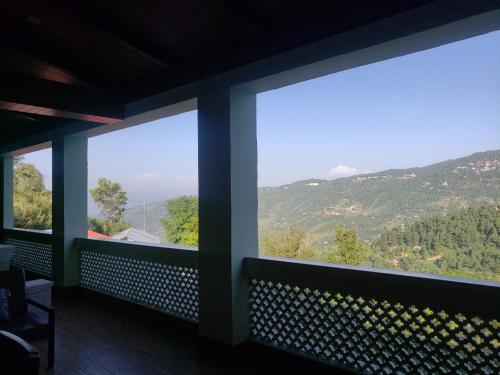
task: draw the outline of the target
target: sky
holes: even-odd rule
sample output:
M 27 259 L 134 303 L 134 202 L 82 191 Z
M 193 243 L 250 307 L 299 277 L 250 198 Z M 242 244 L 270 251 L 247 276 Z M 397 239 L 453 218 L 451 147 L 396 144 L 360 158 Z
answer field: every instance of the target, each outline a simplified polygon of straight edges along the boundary
M 311 178 L 329 179 L 361 173 L 372 172 L 393 168 L 406 168 L 426 165 L 491 149 L 500 149 L 500 31 L 425 51 L 356 68 L 260 94 L 257 99 L 257 119 L 259 171 L 259 186 L 273 186 Z M 197 111 L 187 113 L 89 139 L 89 187 L 93 187 L 100 176 L 119 182 L 127 192 L 131 206 L 197 192 Z M 50 188 L 50 149 L 26 155 L 26 161 L 34 163 L 44 174 Z M 95 207 L 90 203 L 89 212 L 95 211 Z

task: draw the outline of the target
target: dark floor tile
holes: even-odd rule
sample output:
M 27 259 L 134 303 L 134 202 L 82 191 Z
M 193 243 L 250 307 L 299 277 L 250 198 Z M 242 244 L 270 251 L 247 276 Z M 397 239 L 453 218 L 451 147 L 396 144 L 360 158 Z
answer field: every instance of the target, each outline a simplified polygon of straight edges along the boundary
M 119 308 L 103 305 L 97 301 L 73 296 L 60 297 L 55 298 L 56 316 L 56 365 L 52 371 L 41 370 L 41 375 L 189 375 L 272 375 L 284 373 L 293 373 L 293 366 L 282 372 L 279 366 L 267 366 L 266 361 L 275 362 L 272 352 L 267 359 L 254 359 L 252 355 L 228 356 L 213 356 L 205 351 L 209 348 L 201 345 L 198 337 L 193 329 L 183 329 L 182 322 L 175 321 L 160 327 L 155 321 L 123 311 Z M 42 364 L 46 364 L 46 341 L 35 343 L 41 352 Z

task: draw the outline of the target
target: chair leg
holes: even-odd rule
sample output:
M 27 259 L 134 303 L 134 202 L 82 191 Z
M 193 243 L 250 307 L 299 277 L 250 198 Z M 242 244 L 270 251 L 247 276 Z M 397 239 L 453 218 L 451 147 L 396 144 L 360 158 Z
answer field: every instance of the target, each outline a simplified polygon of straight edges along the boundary
M 50 330 L 48 339 L 47 368 L 47 369 L 51 369 L 54 367 L 55 355 L 55 315 L 53 311 L 49 314 L 49 322 Z
M 47 369 L 51 370 L 54 366 L 55 354 L 55 343 L 54 336 L 52 333 L 49 338 L 48 347 L 48 354 L 47 365 Z

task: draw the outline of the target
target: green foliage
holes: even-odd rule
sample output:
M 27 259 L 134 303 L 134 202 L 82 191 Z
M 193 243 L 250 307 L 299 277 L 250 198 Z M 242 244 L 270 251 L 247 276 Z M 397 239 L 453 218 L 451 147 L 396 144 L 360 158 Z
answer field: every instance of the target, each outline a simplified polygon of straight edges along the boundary
M 93 231 L 99 233 L 109 236 L 111 236 L 129 228 L 130 228 L 130 224 L 123 222 L 115 222 L 108 220 L 101 219 L 93 217 L 88 217 L 88 228 Z
M 496 205 L 485 205 L 480 207 L 459 210 L 448 215 L 440 215 L 417 221 L 408 226 L 397 226 L 379 236 L 370 244 L 359 241 L 357 232 L 340 225 L 335 226 L 335 246 L 320 253 L 307 239 L 307 231 L 291 226 L 285 231 L 264 236 L 260 242 L 261 255 L 313 260 L 351 265 L 364 265 L 382 268 L 397 268 L 409 271 L 449 275 L 458 277 L 500 280 L 500 207 Z
M 354 230 L 347 230 L 343 225 L 339 224 L 335 226 L 335 240 L 336 246 L 334 250 L 326 252 L 324 261 L 341 263 L 354 266 L 359 265 L 367 258 L 369 245 L 358 241 L 358 233 Z
M 444 216 L 440 215 L 417 221 L 408 226 L 397 226 L 383 234 L 372 243 L 373 250 L 372 261 L 379 266 L 400 268 L 412 271 L 438 273 L 455 276 L 495 279 L 500 279 L 500 206 L 490 204 L 475 208 L 470 208 L 456 211 Z
M 122 188 L 120 184 L 101 177 L 98 179 L 98 183 L 96 187 L 90 190 L 91 195 L 101 211 L 102 219 L 93 218 L 89 218 L 89 228 L 95 231 L 106 235 L 111 236 L 130 227 L 131 226 L 123 221 L 125 206 L 128 200 L 126 193 Z
M 105 234 L 106 230 L 104 229 L 104 225 L 103 220 L 98 219 L 94 217 L 88 217 L 88 229 L 98 233 Z
M 268 235 L 262 238 L 260 245 L 261 250 L 263 255 L 281 257 L 309 260 L 317 260 L 319 257 L 317 250 L 306 240 L 307 234 L 306 230 L 299 229 L 291 225 L 286 232 Z
M 32 164 L 24 163 L 22 158 L 16 158 L 14 170 L 14 203 L 13 207 L 14 221 L 14 227 L 19 228 L 41 230 L 50 229 L 52 225 L 52 193 L 46 189 L 44 182 L 44 178 L 40 171 Z
M 196 247 L 198 246 L 198 201 L 197 197 L 189 196 L 184 196 L 168 201 L 166 206 L 167 212 L 167 216 L 161 220 L 166 232 L 166 241 L 172 243 Z
M 123 217 L 123 214 L 125 210 L 125 206 L 128 200 L 125 192 L 119 183 L 113 182 L 102 177 L 98 179 L 97 187 L 90 189 L 90 191 L 92 197 L 98 206 L 104 219 L 116 222 L 120 221 Z

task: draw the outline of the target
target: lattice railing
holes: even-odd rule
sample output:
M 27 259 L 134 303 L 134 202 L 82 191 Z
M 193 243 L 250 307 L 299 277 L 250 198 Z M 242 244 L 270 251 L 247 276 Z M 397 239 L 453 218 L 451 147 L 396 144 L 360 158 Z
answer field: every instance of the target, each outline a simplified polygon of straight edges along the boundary
M 2 232 L 3 241 L 8 244 L 15 246 L 16 250 L 11 260 L 11 265 L 48 277 L 52 277 L 53 236 L 49 233 L 17 229 L 3 229 Z
M 80 268 L 81 272 L 81 286 L 90 289 L 152 308 L 187 320 L 198 321 L 198 262 L 197 251 L 187 249 L 183 250 L 164 247 L 107 240 L 77 239 L 77 245 L 80 250 L 81 258 Z
M 359 372 L 373 374 L 489 374 L 500 374 L 500 283 L 481 282 L 474 284 L 448 278 L 433 278 L 422 275 L 402 275 L 390 272 L 377 272 L 338 266 L 316 265 L 272 259 L 246 259 L 251 282 L 251 332 L 254 340 L 311 357 L 318 360 Z

